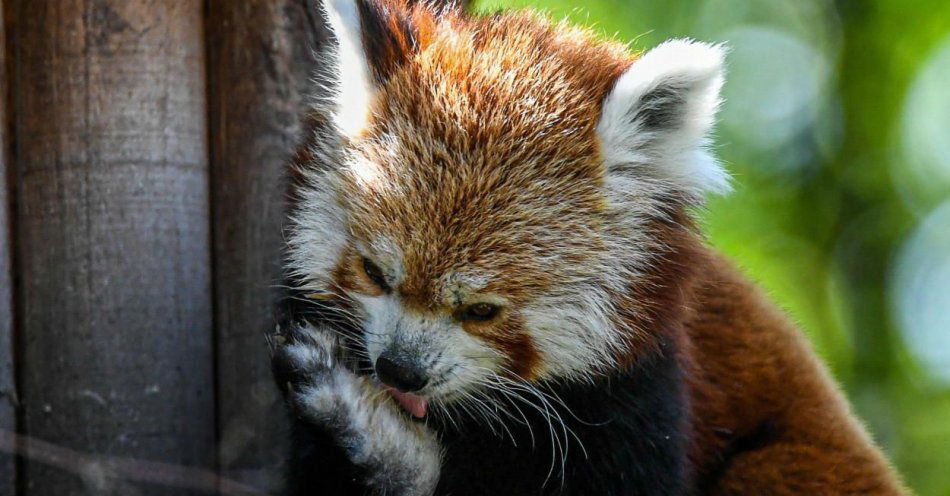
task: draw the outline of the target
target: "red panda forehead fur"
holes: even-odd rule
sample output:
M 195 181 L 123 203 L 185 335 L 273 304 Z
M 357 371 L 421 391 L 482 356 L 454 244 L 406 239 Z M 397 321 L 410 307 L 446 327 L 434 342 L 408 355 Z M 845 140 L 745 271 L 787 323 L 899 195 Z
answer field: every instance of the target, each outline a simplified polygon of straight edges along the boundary
M 381 239 L 399 248 L 403 277 L 399 290 L 408 298 L 425 307 L 443 304 L 441 281 L 447 275 L 459 270 L 485 279 L 481 292 L 500 294 L 513 304 L 529 300 L 533 294 L 596 276 L 597 266 L 589 258 L 603 256 L 602 224 L 608 217 L 604 183 L 605 172 L 596 133 L 601 104 L 614 82 L 633 60 L 622 45 L 595 40 L 588 32 L 561 24 L 552 24 L 535 14 L 517 13 L 470 19 L 448 13 L 436 14 L 421 5 L 410 10 L 390 9 L 381 12 L 395 18 L 382 23 L 412 33 L 413 43 L 397 40 L 371 52 L 380 86 L 373 100 L 368 127 L 349 144 L 350 156 L 362 165 L 344 175 L 343 194 L 354 234 L 367 246 Z

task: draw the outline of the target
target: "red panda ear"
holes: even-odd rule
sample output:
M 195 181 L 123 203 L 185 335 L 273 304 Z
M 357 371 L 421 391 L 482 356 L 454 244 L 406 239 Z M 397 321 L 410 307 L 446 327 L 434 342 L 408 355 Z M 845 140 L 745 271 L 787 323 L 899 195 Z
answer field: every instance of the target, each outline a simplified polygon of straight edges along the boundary
M 418 30 L 414 24 L 413 13 L 406 0 L 357 0 L 356 3 L 359 13 L 363 45 L 368 63 L 378 84 L 384 83 L 397 68 L 409 60 L 419 47 Z
M 672 40 L 662 44 L 640 57 L 620 76 L 604 102 L 597 130 L 607 168 L 608 180 L 613 175 L 644 177 L 663 182 L 676 189 L 691 201 L 700 202 L 707 192 L 724 192 L 729 190 L 728 175 L 707 149 L 710 133 L 720 101 L 720 90 L 723 83 L 724 50 L 722 46 L 686 40 Z
M 336 39 L 336 50 L 330 50 L 328 62 L 336 67 L 333 104 L 333 120 L 342 133 L 347 136 L 356 135 L 366 126 L 371 98 L 374 91 L 371 74 L 363 47 L 359 11 L 356 0 L 323 0 L 323 5 L 326 23 Z
M 407 61 L 418 48 L 416 29 L 413 24 L 413 11 L 404 0 L 323 0 L 323 6 L 327 24 L 336 39 L 336 47 L 329 55 L 332 63 L 337 69 L 334 120 L 346 136 L 356 135 L 366 124 L 371 97 L 378 87 L 385 82 L 396 69 Z

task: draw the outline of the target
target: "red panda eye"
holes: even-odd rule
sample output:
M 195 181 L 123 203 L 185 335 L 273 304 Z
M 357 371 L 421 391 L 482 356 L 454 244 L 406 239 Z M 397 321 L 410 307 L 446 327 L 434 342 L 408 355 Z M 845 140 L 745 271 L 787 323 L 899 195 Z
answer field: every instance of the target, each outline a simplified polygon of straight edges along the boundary
M 459 316 L 459 319 L 465 321 L 487 321 L 496 317 L 499 312 L 500 308 L 495 305 L 487 303 L 477 303 L 468 306 L 463 309 Z
M 388 292 L 390 291 L 390 287 L 387 282 L 381 269 L 373 262 L 367 258 L 363 256 L 362 263 L 364 271 L 369 279 L 384 291 Z

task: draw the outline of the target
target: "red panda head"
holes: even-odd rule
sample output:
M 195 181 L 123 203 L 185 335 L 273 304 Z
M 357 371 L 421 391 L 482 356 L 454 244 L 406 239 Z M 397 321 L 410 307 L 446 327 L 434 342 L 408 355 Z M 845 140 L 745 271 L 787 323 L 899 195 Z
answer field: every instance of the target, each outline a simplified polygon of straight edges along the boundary
M 727 189 L 727 176 L 705 149 L 722 83 L 722 49 L 691 41 L 670 41 L 637 58 L 619 44 L 597 40 L 588 33 L 521 12 L 471 19 L 454 10 L 383 0 L 326 0 L 326 16 L 337 42 L 325 56 L 337 76 L 314 110 L 315 134 L 300 164 L 300 181 L 289 241 L 289 266 L 303 287 L 347 300 L 362 329 L 369 357 L 386 383 L 430 397 L 446 399 L 503 377 L 529 380 L 586 378 L 618 366 L 649 339 L 669 299 L 662 292 L 676 292 L 675 238 L 687 230 L 684 209 L 700 202 L 706 192 Z

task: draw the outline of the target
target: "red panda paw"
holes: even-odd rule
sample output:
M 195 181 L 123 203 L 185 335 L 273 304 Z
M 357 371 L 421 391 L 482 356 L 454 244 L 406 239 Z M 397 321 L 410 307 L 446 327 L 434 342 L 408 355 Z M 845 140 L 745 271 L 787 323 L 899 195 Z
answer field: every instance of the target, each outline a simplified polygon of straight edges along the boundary
M 303 323 L 296 323 L 291 325 L 280 327 L 268 339 L 271 349 L 271 362 L 273 374 L 278 386 L 285 395 L 295 390 L 299 390 L 309 382 L 318 381 L 339 364 L 339 345 L 336 337 L 331 330 L 316 327 Z
M 361 482 L 374 494 L 425 496 L 433 494 L 439 477 L 441 462 L 441 450 L 435 435 L 424 426 L 408 419 L 405 413 L 380 386 L 367 377 L 359 376 L 343 364 L 338 340 L 331 330 L 303 324 L 280 330 L 271 340 L 273 355 L 272 363 L 276 380 L 281 385 L 292 412 L 301 420 L 328 434 L 364 476 Z

